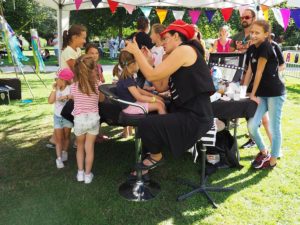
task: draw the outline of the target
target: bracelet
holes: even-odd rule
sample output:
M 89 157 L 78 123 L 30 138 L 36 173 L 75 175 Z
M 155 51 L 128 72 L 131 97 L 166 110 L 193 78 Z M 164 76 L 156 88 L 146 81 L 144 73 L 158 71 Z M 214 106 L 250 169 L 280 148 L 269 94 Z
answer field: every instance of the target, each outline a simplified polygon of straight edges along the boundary
M 156 101 L 156 97 L 154 96 L 152 96 L 152 98 L 150 102 L 151 103 L 155 103 Z

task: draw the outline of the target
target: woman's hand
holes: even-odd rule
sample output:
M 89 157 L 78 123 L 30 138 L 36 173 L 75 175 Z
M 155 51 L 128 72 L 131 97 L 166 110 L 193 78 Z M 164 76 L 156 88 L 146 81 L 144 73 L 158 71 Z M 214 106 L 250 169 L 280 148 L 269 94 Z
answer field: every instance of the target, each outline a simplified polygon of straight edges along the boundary
M 149 64 L 153 66 L 154 64 L 154 60 L 153 56 L 151 52 L 146 46 L 142 46 L 141 50 L 143 54 L 147 60 Z
M 132 54 L 135 55 L 139 50 L 138 44 L 137 43 L 135 37 L 134 37 L 132 42 L 128 40 L 129 41 L 125 41 L 126 45 L 126 46 L 123 50 L 127 51 Z
M 260 103 L 259 98 L 252 94 L 250 94 L 249 98 L 250 96 L 250 100 L 255 101 L 258 105 Z
M 57 88 L 57 83 L 55 81 L 52 85 L 53 90 L 56 90 Z

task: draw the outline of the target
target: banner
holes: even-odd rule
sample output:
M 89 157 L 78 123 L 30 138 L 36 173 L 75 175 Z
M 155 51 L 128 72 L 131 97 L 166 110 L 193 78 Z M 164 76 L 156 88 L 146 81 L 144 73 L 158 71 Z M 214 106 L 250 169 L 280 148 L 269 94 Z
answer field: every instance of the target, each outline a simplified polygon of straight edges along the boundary
M 183 16 L 185 12 L 186 11 L 180 11 L 172 10 L 174 18 L 176 19 L 174 20 L 180 20 L 178 19 L 182 20 Z
M 280 9 L 274 8 L 272 8 L 273 13 L 276 20 L 279 24 L 281 26 L 284 28 L 284 25 L 282 15 L 280 11 Z
M 140 8 L 142 11 L 145 17 L 148 18 L 151 12 L 152 8 L 150 7 L 140 7 Z
M 161 25 L 163 23 L 166 17 L 168 10 L 166 9 L 156 9 L 156 12 L 159 18 Z
M 115 13 L 119 3 L 111 0 L 107 0 L 108 3 L 111 11 L 113 14 Z
M 220 10 L 222 11 L 221 12 L 223 16 L 225 22 L 228 22 L 232 14 L 233 10 L 233 8 L 224 8 Z
M 192 23 L 192 24 L 196 24 L 198 20 L 201 13 L 201 11 L 199 10 L 189 10 L 189 15 L 191 19 Z
M 205 12 L 206 16 L 208 19 L 209 23 L 211 23 L 214 15 L 215 15 L 216 10 L 206 10 Z
M 123 4 L 123 6 L 130 15 L 132 14 L 132 13 L 136 8 L 136 6 L 127 4 Z
M 76 11 L 77 9 L 78 11 L 83 0 L 75 0 Z
M 269 7 L 265 5 L 261 5 L 261 8 L 263 12 L 263 13 L 264 18 L 267 22 L 269 18 Z
M 41 50 L 39 38 L 38 34 L 36 29 L 30 29 L 31 39 L 31 43 L 33 52 L 33 56 L 35 63 L 35 69 L 38 75 L 41 72 L 39 71 L 44 71 L 45 73 L 45 65 L 43 59 L 41 55 Z
M 284 29 L 285 32 L 287 28 L 289 23 L 290 15 L 290 9 L 289 9 L 284 8 L 280 9 L 280 11 L 283 19 Z
M 95 8 L 97 8 L 98 4 L 103 0 L 91 0 Z
M 291 9 L 291 16 L 293 19 L 297 27 L 300 29 L 300 9 Z

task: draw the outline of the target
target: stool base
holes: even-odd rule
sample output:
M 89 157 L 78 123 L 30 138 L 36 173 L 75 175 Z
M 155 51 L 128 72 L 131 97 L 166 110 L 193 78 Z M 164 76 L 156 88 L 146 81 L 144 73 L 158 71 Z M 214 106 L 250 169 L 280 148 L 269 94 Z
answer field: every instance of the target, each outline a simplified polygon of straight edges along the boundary
M 152 199 L 156 197 L 156 196 L 160 191 L 160 186 L 159 184 L 151 180 L 146 182 L 142 181 L 130 182 L 128 181 L 120 185 L 119 190 L 119 194 L 126 199 L 132 201 L 147 201 Z

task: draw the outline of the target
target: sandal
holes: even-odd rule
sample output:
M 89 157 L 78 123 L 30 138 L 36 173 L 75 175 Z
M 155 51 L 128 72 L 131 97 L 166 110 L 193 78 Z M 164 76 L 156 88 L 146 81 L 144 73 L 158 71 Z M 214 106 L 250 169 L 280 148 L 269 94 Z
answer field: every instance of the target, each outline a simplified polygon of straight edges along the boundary
M 149 153 L 148 157 L 147 155 L 144 160 L 147 160 L 151 162 L 153 164 L 149 165 L 146 165 L 142 162 L 138 164 L 137 163 L 136 169 L 146 170 L 150 170 L 153 169 L 159 165 L 163 164 L 164 160 L 163 157 L 158 161 L 153 159 Z
M 46 146 L 47 148 L 54 149 L 56 148 L 55 144 L 49 143 L 47 143 Z

